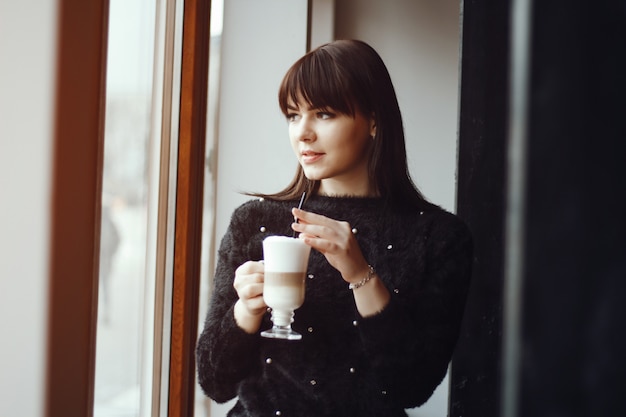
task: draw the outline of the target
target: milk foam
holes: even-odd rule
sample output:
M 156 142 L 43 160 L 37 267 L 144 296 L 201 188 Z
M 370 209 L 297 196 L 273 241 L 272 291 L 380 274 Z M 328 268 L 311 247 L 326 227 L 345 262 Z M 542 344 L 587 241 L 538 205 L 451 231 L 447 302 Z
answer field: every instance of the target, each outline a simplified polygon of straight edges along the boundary
M 269 236 L 263 240 L 264 263 L 266 271 L 284 272 L 302 272 L 306 271 L 311 247 L 307 245 L 300 239 L 283 236 Z

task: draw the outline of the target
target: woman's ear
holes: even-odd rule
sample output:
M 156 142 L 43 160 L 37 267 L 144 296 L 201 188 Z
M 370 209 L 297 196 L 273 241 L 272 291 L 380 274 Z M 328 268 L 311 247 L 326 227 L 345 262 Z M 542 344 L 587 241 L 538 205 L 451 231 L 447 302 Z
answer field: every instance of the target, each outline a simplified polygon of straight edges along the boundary
M 375 114 L 373 113 L 371 113 L 369 123 L 370 121 L 370 136 L 374 139 L 376 135 L 376 121 Z

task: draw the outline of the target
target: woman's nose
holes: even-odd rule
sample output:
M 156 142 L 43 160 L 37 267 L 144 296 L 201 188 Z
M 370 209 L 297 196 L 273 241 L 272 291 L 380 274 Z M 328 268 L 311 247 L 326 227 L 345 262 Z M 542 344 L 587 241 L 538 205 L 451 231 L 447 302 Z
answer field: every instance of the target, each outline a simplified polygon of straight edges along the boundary
M 302 118 L 298 123 L 295 129 L 296 129 L 295 135 L 297 140 L 307 142 L 314 141 L 316 138 L 315 130 L 311 122 L 306 118 Z

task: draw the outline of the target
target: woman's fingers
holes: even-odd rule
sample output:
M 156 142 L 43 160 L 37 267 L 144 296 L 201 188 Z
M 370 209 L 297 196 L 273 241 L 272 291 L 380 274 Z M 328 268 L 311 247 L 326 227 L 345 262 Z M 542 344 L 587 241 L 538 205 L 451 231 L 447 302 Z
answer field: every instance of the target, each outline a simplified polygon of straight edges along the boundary
M 233 285 L 239 294 L 242 288 L 255 284 L 260 284 L 261 288 L 264 281 L 264 273 L 256 273 L 246 274 L 236 273 L 235 278 Z
M 307 244 L 316 250 L 324 254 L 335 253 L 340 251 L 339 245 L 333 241 L 322 237 L 306 233 L 300 232 L 299 238 L 304 240 L 306 244 Z
M 248 310 L 253 311 L 265 310 L 267 306 L 264 301 L 263 296 L 263 284 L 254 284 L 248 286 L 243 289 L 243 293 L 247 293 L 239 298 L 245 303 Z
M 250 299 L 257 297 L 262 297 L 263 293 L 263 283 L 247 283 L 239 286 L 238 294 L 239 298 Z
M 333 241 L 345 240 L 351 236 L 350 227 L 349 223 L 342 221 L 338 221 L 319 214 L 311 213 L 300 209 L 294 208 L 292 212 L 297 221 L 291 227 L 297 232 L 302 233 L 324 239 L 335 240 Z
M 303 220 L 299 223 L 292 223 L 292 229 L 298 233 L 314 238 L 330 239 L 333 240 L 335 239 L 335 231 L 327 227 L 318 225 L 305 223 Z
M 292 208 L 292 213 L 294 217 L 297 221 L 301 221 L 305 223 L 323 225 L 327 225 L 332 223 L 336 221 L 325 216 L 319 214 L 308 212 L 304 210 L 296 208 Z
M 245 275 L 257 273 L 264 273 L 264 265 L 262 261 L 248 261 L 236 268 L 236 275 L 239 274 Z
M 324 216 L 297 209 L 293 209 L 292 213 L 300 222 L 292 224 L 293 230 L 300 233 L 299 237 L 305 241 L 308 245 L 320 252 L 325 256 L 329 263 L 339 271 L 346 280 L 352 279 L 355 274 L 363 270 L 368 266 L 362 254 L 361 250 L 348 222 L 334 220 Z
M 239 298 L 245 307 L 250 313 L 255 315 L 263 313 L 267 307 L 263 299 L 264 265 L 262 262 L 248 261 L 236 269 L 235 274 L 235 278 L 233 284 Z

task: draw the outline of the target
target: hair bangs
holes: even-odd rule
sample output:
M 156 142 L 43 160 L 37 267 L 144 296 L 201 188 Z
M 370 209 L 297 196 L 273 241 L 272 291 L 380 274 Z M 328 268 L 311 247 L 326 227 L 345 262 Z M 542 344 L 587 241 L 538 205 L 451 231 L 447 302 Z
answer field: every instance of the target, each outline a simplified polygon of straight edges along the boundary
M 284 115 L 290 114 L 290 104 L 297 104 L 303 101 L 312 109 L 328 109 L 354 117 L 355 113 L 354 93 L 346 83 L 347 76 L 342 73 L 336 62 L 331 62 L 332 58 L 329 54 L 322 50 L 318 50 L 304 56 L 292 66 L 283 79 L 279 92 L 279 105 Z

